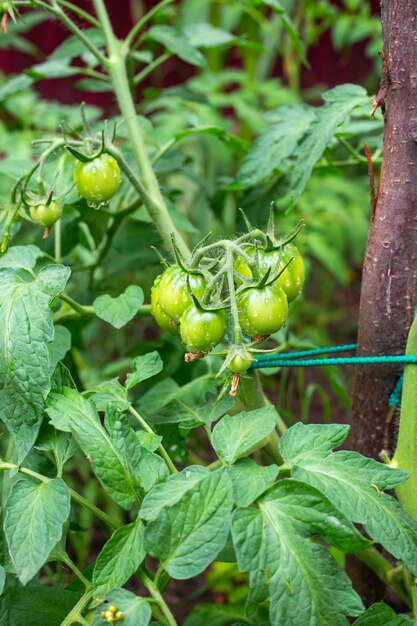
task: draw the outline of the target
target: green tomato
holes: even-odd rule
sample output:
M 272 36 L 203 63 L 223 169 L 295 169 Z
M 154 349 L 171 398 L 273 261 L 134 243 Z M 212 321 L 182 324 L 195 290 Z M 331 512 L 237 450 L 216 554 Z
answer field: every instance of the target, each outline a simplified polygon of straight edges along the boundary
M 242 328 L 246 333 L 252 337 L 261 336 L 267 336 L 281 329 L 284 325 L 286 321 L 288 313 L 288 304 L 287 297 L 283 289 L 278 284 L 274 284 L 260 288 L 250 288 L 244 291 L 238 303 L 239 321 Z
M 115 195 L 119 187 L 121 177 L 120 168 L 116 160 L 110 155 L 104 153 L 89 162 L 76 161 L 74 172 L 74 179 L 79 195 L 92 203 L 99 203 L 106 202 Z
M 49 227 L 56 223 L 62 214 L 62 208 L 60 204 L 56 201 L 52 200 L 48 205 L 44 204 L 40 204 L 36 206 L 30 206 L 29 211 L 31 217 L 34 222 L 42 226 Z
M 292 302 L 300 293 L 304 283 L 305 273 L 304 265 L 302 257 L 297 248 L 292 244 L 287 244 L 283 251 L 280 266 L 280 270 L 294 257 L 290 264 L 278 278 L 275 283 L 283 288 L 287 296 L 288 302 Z M 279 261 L 280 253 L 279 249 L 268 251 L 262 249 L 258 249 L 260 274 L 263 276 L 270 267 L 272 272 L 277 271 L 277 264 Z M 245 277 L 250 278 L 252 274 L 250 268 L 244 259 L 237 255 L 235 262 L 235 270 Z M 247 254 L 253 257 L 255 254 L 255 249 L 251 247 L 246 250 Z M 239 285 L 242 281 L 238 279 Z
M 184 312 L 192 303 L 192 299 L 188 292 L 187 283 L 187 273 L 182 270 L 179 266 L 173 266 L 166 269 L 162 274 L 159 286 L 159 304 L 162 310 L 169 319 L 179 323 Z M 200 274 L 189 274 L 189 282 L 192 293 L 199 299 L 203 297 L 205 291 L 206 283 L 204 277 Z
M 193 352 L 208 352 L 222 340 L 227 328 L 227 317 L 224 310 L 210 311 L 204 311 L 191 304 L 182 315 L 180 328 L 181 338 L 184 344 Z
M 228 366 L 230 370 L 234 373 L 243 373 L 249 369 L 253 360 L 249 352 L 247 351 L 243 351 L 235 354 L 235 355 L 231 360 Z
M 151 312 L 157 324 L 165 331 L 175 336 L 180 336 L 180 330 L 178 324 L 172 324 L 170 320 L 167 315 L 163 312 L 159 304 L 159 287 L 161 279 L 161 275 L 158 275 L 155 280 L 153 286 L 151 290 Z

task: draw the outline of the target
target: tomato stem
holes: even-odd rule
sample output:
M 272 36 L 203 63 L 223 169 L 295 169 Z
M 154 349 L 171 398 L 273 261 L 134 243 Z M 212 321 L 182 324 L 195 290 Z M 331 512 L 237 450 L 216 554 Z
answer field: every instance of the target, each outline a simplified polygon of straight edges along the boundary
M 129 84 L 126 65 L 126 60 L 129 50 L 128 42 L 118 40 L 114 34 L 103 0 L 93 0 L 97 16 L 103 30 L 105 37 L 108 55 L 105 66 L 109 73 L 117 100 L 127 128 L 135 158 L 137 163 L 145 191 L 144 202 L 148 212 L 156 227 L 166 247 L 172 250 L 171 235 L 174 235 L 178 247 L 184 255 L 188 256 L 190 252 L 186 243 L 176 228 L 173 222 L 164 200 L 145 145 L 141 129 L 137 119 L 137 114 Z

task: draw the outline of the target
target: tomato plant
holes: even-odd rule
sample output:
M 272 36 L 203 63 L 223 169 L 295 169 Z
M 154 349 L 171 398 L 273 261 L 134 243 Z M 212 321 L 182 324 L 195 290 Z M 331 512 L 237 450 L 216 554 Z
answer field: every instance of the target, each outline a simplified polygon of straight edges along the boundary
M 305 90 L 303 65 L 322 32 L 342 54 L 360 39 L 376 52 L 380 48 L 379 23 L 365 2 L 304 2 L 162 0 L 146 12 L 144 3 L 126 3 L 135 23 L 114 24 L 110 0 L 92 0 L 86 8 L 67 0 L 12 0 L 0 3 L 3 34 L 0 44 L 30 54 L 31 66 L 18 76 L 0 76 L 0 347 L 0 395 L 2 504 L 0 554 L 0 622 L 17 626 L 126 625 L 308 626 L 410 624 L 417 620 L 416 401 L 416 363 L 406 366 L 397 451 L 387 449 L 378 460 L 344 448 L 351 418 L 348 378 L 329 364 L 309 376 L 286 355 L 299 354 L 299 365 L 324 365 L 312 359 L 338 337 L 351 341 L 356 329 L 354 301 L 368 226 L 368 176 L 376 207 L 375 171 L 382 163 L 382 113 L 374 108 L 403 90 L 388 88 L 374 100 L 362 86 L 347 83 L 324 91 L 320 105 L 319 88 Z M 360 582 L 344 567 L 347 555 L 388 586 L 392 607 L 379 602 L 366 610 Z M 53 20 L 69 34 L 47 58 L 26 33 L 32 27 L 53 29 Z M 56 78 L 67 79 L 71 95 L 86 91 L 86 104 L 61 104 L 38 95 Z M 395 281 L 402 270 L 393 251 L 403 254 L 400 240 L 390 251 L 390 272 L 378 273 L 378 281 Z M 386 288 L 392 325 L 401 305 Z M 383 429 L 396 422 L 395 407 L 385 406 Z M 407 353 L 415 356 L 417 329 L 412 326 Z M 396 192 L 407 193 L 412 176 L 407 176 Z M 385 228 L 377 210 L 372 224 Z M 316 349 L 311 359 L 304 360 L 306 349 Z M 403 174 L 392 165 L 387 176 Z M 385 54 L 386 67 L 396 60 Z

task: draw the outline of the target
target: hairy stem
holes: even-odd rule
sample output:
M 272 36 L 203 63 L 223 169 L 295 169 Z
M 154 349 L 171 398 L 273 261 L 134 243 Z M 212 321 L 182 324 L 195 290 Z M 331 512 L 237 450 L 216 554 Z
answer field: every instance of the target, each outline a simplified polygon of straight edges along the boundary
M 185 256 L 189 256 L 189 248 L 176 228 L 169 213 L 164 200 L 155 174 L 152 167 L 137 118 L 135 107 L 130 89 L 126 65 L 126 58 L 129 48 L 126 42 L 119 41 L 114 34 L 103 0 L 93 0 L 97 16 L 104 32 L 109 59 L 106 67 L 109 72 L 117 100 L 127 128 L 134 154 L 144 186 L 148 195 L 145 199 L 145 206 L 167 248 L 172 250 L 171 235 L 174 235 L 177 246 Z
M 152 580 L 144 573 L 140 572 L 140 577 L 142 581 L 146 587 L 160 609 L 165 619 L 168 626 L 179 626 L 159 590 Z
M 166 450 L 161 443 L 156 450 L 165 461 L 168 467 L 171 474 L 176 474 L 178 471 L 175 466 Z M 155 435 L 155 433 L 149 425 L 135 409 L 131 405 L 128 410 L 131 414 L 137 421 L 140 425 L 142 429 L 151 434 Z

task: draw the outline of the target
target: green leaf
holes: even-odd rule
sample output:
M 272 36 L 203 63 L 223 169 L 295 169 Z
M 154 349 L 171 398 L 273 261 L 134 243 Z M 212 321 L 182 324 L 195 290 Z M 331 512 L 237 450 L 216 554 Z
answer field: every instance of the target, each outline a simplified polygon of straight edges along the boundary
M 49 57 L 50 61 L 64 60 L 68 63 L 77 57 L 81 57 L 85 51 L 85 47 L 78 37 L 74 35 L 66 38 L 63 43 L 56 47 L 55 49 Z M 87 29 L 83 29 L 83 33 L 90 41 L 92 43 L 99 47 L 104 47 L 105 44 L 104 37 L 102 30 L 97 28 L 89 28 Z
M 247 458 L 239 460 L 229 468 L 229 474 L 233 484 L 233 489 L 234 499 L 238 507 L 246 507 L 251 504 L 274 483 L 279 471 L 279 467 L 273 464 L 265 467 L 259 466 L 254 460 Z
M 63 388 L 52 391 L 48 397 L 47 412 L 51 419 L 52 425 L 59 430 L 72 432 L 83 452 L 91 458 L 92 467 L 103 486 L 116 503 L 123 508 L 129 509 L 135 501 L 140 502 L 142 497 L 142 493 L 135 470 L 126 455 L 126 451 L 122 448 L 123 436 L 121 442 L 115 442 L 102 426 L 98 415 L 91 401 L 83 397 L 75 389 Z M 141 451 L 136 439 L 139 457 Z
M 226 415 L 216 425 L 213 430 L 211 443 L 217 454 L 225 461 L 231 464 L 240 457 L 248 455 L 263 445 L 275 428 L 277 420 L 277 414 L 275 408 L 270 405 L 250 412 L 244 412 L 233 415 Z
M 3 592 L 6 580 L 6 575 L 4 567 L 1 564 L 0 567 L 0 596 Z
M 6 511 L 4 525 L 4 530 L 10 554 L 20 580 L 24 584 L 31 580 L 46 561 L 52 549 L 61 538 L 64 524 L 70 514 L 70 497 L 66 486 L 62 479 L 58 478 L 51 480 L 46 483 L 37 483 L 30 479 L 25 478 L 17 481 L 12 487 L 6 503 Z
M 293 153 L 300 139 L 304 135 L 315 118 L 314 109 L 304 104 L 283 106 L 270 114 L 273 124 L 265 130 L 257 137 L 247 155 L 244 159 L 237 175 L 238 181 L 246 187 L 255 185 L 276 172 L 283 173 L 288 167 L 287 160 Z
M 397 615 L 392 608 L 381 602 L 373 605 L 362 615 L 354 622 L 354 626 L 409 626 L 416 623 L 411 618 L 406 615 Z
M 178 29 L 165 25 L 151 27 L 146 34 L 147 38 L 154 40 L 163 45 L 168 50 L 186 62 L 193 65 L 201 67 L 205 65 L 205 61 L 204 57 L 189 41 L 186 35 Z
M 132 523 L 117 529 L 105 545 L 99 555 L 94 566 L 93 581 L 94 598 L 102 597 L 106 597 L 109 591 L 123 586 L 129 578 L 133 575 L 140 565 L 145 557 L 145 552 L 143 546 L 143 539 L 144 527 L 138 518 L 136 521 Z
M 24 71 L 27 75 L 36 80 L 56 78 L 62 78 L 76 75 L 80 73 L 80 68 L 69 66 L 70 59 L 64 60 L 49 60 L 40 64 L 35 65 Z
M 171 400 L 167 405 L 162 407 L 159 411 L 148 418 L 151 423 L 181 423 L 181 428 L 192 428 L 204 425 L 210 427 L 211 423 L 216 421 L 230 409 L 234 405 L 234 400 L 228 395 L 223 396 L 219 401 L 213 396 L 207 401 L 197 405 L 191 398 L 189 403 L 181 398 L 182 393 L 181 388 L 177 388 L 173 393 Z
M 405 471 L 392 468 L 354 452 L 347 451 L 331 452 L 332 447 L 341 445 L 347 435 L 348 427 L 334 424 L 330 425 L 306 425 L 298 423 L 287 431 L 280 440 L 280 451 L 294 478 L 305 482 L 316 488 L 330 500 L 336 508 L 342 512 L 352 521 L 363 525 L 370 537 L 381 544 L 396 558 L 402 560 L 414 575 L 417 573 L 417 522 L 408 517 L 396 500 L 382 491 L 394 488 L 405 481 L 408 475 Z
M 232 533 L 240 571 L 249 571 L 251 592 L 248 601 L 248 610 L 252 608 L 254 604 L 269 597 L 270 603 L 270 619 L 272 624 L 285 624 L 290 623 L 294 626 L 347 626 L 346 615 L 358 615 L 363 609 L 359 596 L 354 591 L 348 578 L 323 546 L 310 541 L 311 535 L 318 535 L 327 540 L 331 538 L 333 545 L 341 546 L 351 543 L 358 548 L 365 542 L 350 523 L 318 492 L 301 483 L 285 479 L 273 486 L 258 502 L 260 509 L 239 509 L 233 514 Z
M 43 585 L 29 585 L 25 587 L 20 584 L 15 577 L 8 576 L 5 590 L 0 599 L 0 626 L 46 626 L 45 621 L 47 615 L 47 626 L 59 626 L 80 598 L 81 594 L 67 589 L 58 585 L 51 587 Z
M 45 421 L 42 424 L 40 432 L 35 444 L 35 448 L 39 450 L 48 451 L 54 454 L 55 459 L 58 470 L 62 471 L 62 469 L 67 461 L 73 456 L 78 449 L 78 445 L 71 434 L 67 432 L 58 431 Z
M 52 342 L 48 345 L 49 349 L 50 369 L 51 376 L 53 374 L 58 364 L 58 362 L 62 360 L 71 347 L 71 332 L 65 327 L 60 325 L 56 325 L 54 331 L 54 336 Z
M 145 531 L 145 549 L 161 561 L 161 565 L 173 578 L 182 579 L 190 578 L 202 572 L 215 558 L 225 544 L 229 530 L 229 523 L 233 500 L 231 483 L 226 470 L 222 469 L 211 473 L 188 490 L 177 503 L 172 506 L 163 508 L 156 519 L 149 523 Z
M 30 244 L 26 246 L 12 246 L 4 255 L 0 257 L 0 269 L 7 268 L 18 270 L 20 269 L 24 269 L 30 272 L 35 266 L 38 259 L 43 256 L 43 252 L 35 245 Z M 19 175 L 22 173 L 19 166 Z
M 118 378 L 114 378 L 109 381 L 104 382 L 89 389 L 89 390 L 83 394 L 92 401 L 97 411 L 106 411 L 106 409 L 109 404 L 120 411 L 124 411 L 128 409 L 131 403 L 128 399 L 126 390 L 119 382 Z
M 292 42 L 302 61 L 305 65 L 309 65 L 306 58 L 306 52 L 304 43 L 301 38 L 294 23 L 289 16 L 282 4 L 277 0 L 262 0 L 262 2 L 273 9 L 281 18 L 283 27 L 287 32 Z
M 48 345 L 54 338 L 53 315 L 50 305 L 53 300 L 64 288 L 70 273 L 69 269 L 61 265 L 44 267 L 36 277 L 26 272 L 21 272 L 8 268 L 0 269 L 0 338 L 2 347 L 0 351 L 0 417 L 5 423 L 15 440 L 19 463 L 24 459 L 36 439 L 42 419 L 44 407 L 44 400 L 50 389 L 50 355 Z M 31 262 L 28 256 L 25 261 Z
M 148 353 L 142 356 L 137 357 L 132 361 L 131 372 L 127 374 L 125 386 L 128 391 L 141 382 L 154 376 L 161 372 L 163 368 L 163 363 L 158 352 L 154 351 L 155 352 Z
M 207 468 L 200 466 L 190 466 L 182 471 L 169 477 L 165 482 L 155 485 L 151 491 L 144 498 L 139 514 L 142 519 L 149 521 L 155 520 L 164 507 L 169 507 L 179 502 L 184 495 L 186 493 L 210 473 Z
M 116 328 L 120 329 L 133 319 L 144 302 L 144 297 L 143 290 L 138 286 L 132 285 L 127 287 L 124 293 L 117 297 L 113 298 L 107 294 L 100 296 L 94 300 L 93 305 L 96 315 Z
M 122 611 L 124 615 L 122 622 L 122 626 L 147 626 L 151 618 L 151 609 L 147 599 L 136 595 L 131 592 L 124 589 L 116 589 L 107 594 L 106 598 L 107 602 L 96 609 L 93 621 L 91 626 L 103 626 L 103 620 L 100 615 L 101 611 L 106 611 L 110 605 L 116 606 L 118 610 Z
M 4 101 L 7 97 L 25 89 L 33 84 L 34 80 L 29 76 L 25 74 L 20 74 L 6 80 L 0 87 L 0 102 Z
M 322 96 L 326 104 L 316 110 L 316 119 L 312 123 L 306 136 L 299 146 L 296 159 L 293 165 L 289 181 L 289 194 L 278 204 L 288 204 L 289 210 L 294 206 L 304 189 L 311 175 L 314 166 L 321 157 L 325 149 L 333 138 L 338 128 L 346 119 L 356 107 L 361 105 L 369 100 L 365 90 L 360 86 L 349 84 L 345 84 L 336 87 L 326 92 Z
M 210 23 L 194 23 L 188 25 L 183 29 L 190 45 L 197 48 L 213 48 L 226 45 L 236 40 L 236 37 L 231 33 L 223 29 L 212 26 Z

